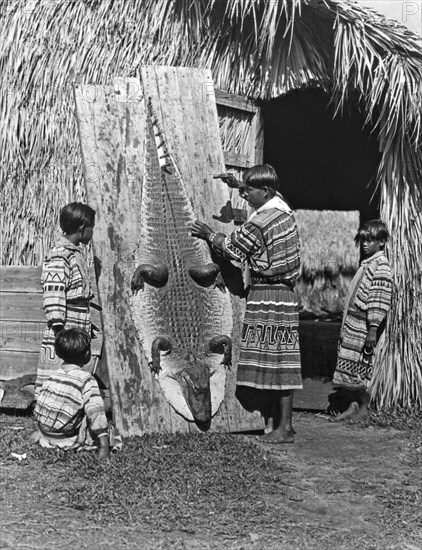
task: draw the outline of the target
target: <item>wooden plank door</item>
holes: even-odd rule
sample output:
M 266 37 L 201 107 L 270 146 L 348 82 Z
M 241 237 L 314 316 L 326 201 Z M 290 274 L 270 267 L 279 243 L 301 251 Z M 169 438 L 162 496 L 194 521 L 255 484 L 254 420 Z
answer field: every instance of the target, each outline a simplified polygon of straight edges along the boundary
M 215 93 L 219 122 L 220 136 L 222 143 L 226 170 L 234 174 L 240 181 L 244 172 L 250 167 L 263 162 L 263 154 L 264 136 L 261 110 L 256 103 L 241 96 L 216 89 Z M 249 212 L 247 202 L 240 198 L 236 190 L 230 190 L 234 224 L 240 224 L 245 221 Z

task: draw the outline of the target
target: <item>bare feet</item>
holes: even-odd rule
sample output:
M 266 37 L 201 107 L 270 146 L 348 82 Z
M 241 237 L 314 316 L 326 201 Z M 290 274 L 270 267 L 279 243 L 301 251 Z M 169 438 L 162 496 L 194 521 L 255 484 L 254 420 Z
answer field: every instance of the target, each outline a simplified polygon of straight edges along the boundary
M 290 443 L 294 443 L 294 434 L 292 429 L 288 431 L 283 429 L 278 428 L 269 433 L 264 434 L 264 435 L 259 437 L 259 440 L 265 443 L 275 444 Z
M 330 422 L 340 422 L 348 418 L 350 418 L 354 417 L 358 414 L 359 410 L 359 406 L 357 402 L 352 402 L 346 411 L 330 419 Z
M 266 434 L 271 433 L 274 429 L 274 422 L 272 417 L 269 417 L 265 427 L 264 432 Z

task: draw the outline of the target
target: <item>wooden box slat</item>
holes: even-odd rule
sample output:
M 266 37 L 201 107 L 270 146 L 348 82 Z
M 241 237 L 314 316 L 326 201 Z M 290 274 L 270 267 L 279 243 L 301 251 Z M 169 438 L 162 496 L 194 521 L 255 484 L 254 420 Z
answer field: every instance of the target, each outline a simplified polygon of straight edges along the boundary
M 35 293 L 42 294 L 42 289 L 40 281 L 42 266 L 31 267 L 21 266 L 0 266 L 0 292 L 23 293 Z
M 258 109 L 256 105 L 253 100 L 250 100 L 245 97 L 218 89 L 214 89 L 215 96 L 215 100 L 217 104 L 229 107 L 243 111 L 252 113 L 256 113 Z M 207 91 L 210 92 L 210 90 Z
M 42 306 L 42 294 L 33 294 L 25 292 L 14 293 L 2 292 L 0 295 L 0 321 L 10 321 L 33 322 L 45 321 L 45 315 Z
M 15 351 L 35 353 L 39 352 L 45 327 L 45 322 L 17 321 L 0 321 L 0 351 Z
M 37 352 L 8 351 L 0 350 L 0 380 L 11 380 L 24 375 L 35 374 L 37 369 L 39 356 L 39 351 Z

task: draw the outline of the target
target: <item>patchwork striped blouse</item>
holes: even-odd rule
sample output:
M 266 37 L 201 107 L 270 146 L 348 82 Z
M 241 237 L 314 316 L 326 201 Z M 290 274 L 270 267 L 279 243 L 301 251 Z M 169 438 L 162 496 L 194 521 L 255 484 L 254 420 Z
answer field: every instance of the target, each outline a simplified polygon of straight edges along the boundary
M 89 276 L 86 263 L 84 245 L 75 246 L 62 236 L 53 248 L 52 247 L 44 261 L 41 281 L 43 289 L 43 306 L 47 319 L 48 325 L 60 324 L 64 324 L 66 320 L 66 302 L 70 300 L 88 299 L 92 296 Z
M 63 364 L 60 368 L 43 383 L 36 404 L 34 413 L 41 429 L 48 433 L 72 436 L 78 431 L 84 415 L 88 416 L 88 424 L 92 432 L 97 435 L 107 430 L 108 426 L 104 408 L 104 403 L 99 390 L 98 384 L 91 374 L 82 370 L 79 366 L 70 364 Z
M 375 254 L 371 257 L 362 261 L 361 266 L 351 286 L 349 293 L 350 298 L 349 305 L 353 305 L 362 310 L 367 312 L 367 320 L 369 325 L 379 326 L 386 316 L 390 308 L 392 296 L 393 281 L 391 268 L 388 260 L 382 251 Z
M 264 277 L 269 283 L 282 282 L 292 285 L 298 277 L 300 269 L 300 246 L 297 227 L 292 212 L 283 212 L 276 208 L 272 208 L 257 213 L 253 218 L 245 223 L 228 236 L 218 233 L 210 235 L 210 243 L 216 253 L 228 259 L 243 262 L 248 261 L 251 271 L 251 278 Z

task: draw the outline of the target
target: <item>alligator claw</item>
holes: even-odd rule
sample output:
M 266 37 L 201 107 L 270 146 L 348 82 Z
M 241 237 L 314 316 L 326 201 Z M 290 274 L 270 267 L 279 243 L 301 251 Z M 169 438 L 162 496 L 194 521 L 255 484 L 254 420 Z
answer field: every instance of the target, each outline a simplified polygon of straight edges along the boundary
M 144 290 L 145 281 L 153 286 L 160 287 L 164 286 L 168 280 L 168 270 L 167 266 L 163 265 L 142 264 L 136 269 L 131 282 L 131 289 L 133 294 L 136 295 L 139 290 Z
M 159 357 L 158 357 L 148 363 L 148 365 L 150 369 L 154 374 L 158 375 L 161 370 L 160 359 Z
M 226 293 L 226 285 L 223 279 L 221 272 L 219 272 L 214 282 L 213 287 L 214 289 L 218 288 L 221 292 Z
M 158 375 L 161 369 L 160 360 L 161 359 L 160 354 L 161 351 L 171 352 L 172 347 L 171 342 L 168 338 L 164 337 L 158 337 L 153 340 L 151 347 L 151 356 L 152 360 L 149 362 L 149 366 L 152 372 Z
M 222 364 L 229 368 L 231 367 L 232 363 L 232 345 L 231 338 L 226 335 L 220 335 L 222 336 L 217 336 L 213 338 L 209 341 L 209 348 L 211 352 L 216 353 L 223 354 L 223 359 Z
M 195 265 L 188 268 L 189 273 L 192 279 L 199 285 L 203 287 L 208 287 L 212 285 L 212 288 L 218 288 L 224 292 L 225 292 L 225 285 L 220 272 L 220 267 L 215 263 L 209 263 L 205 265 Z
M 132 278 L 131 283 L 131 290 L 133 295 L 137 295 L 137 294 L 139 290 L 144 290 L 144 279 L 141 272 L 140 271 L 140 267 L 138 267 L 135 272 Z

